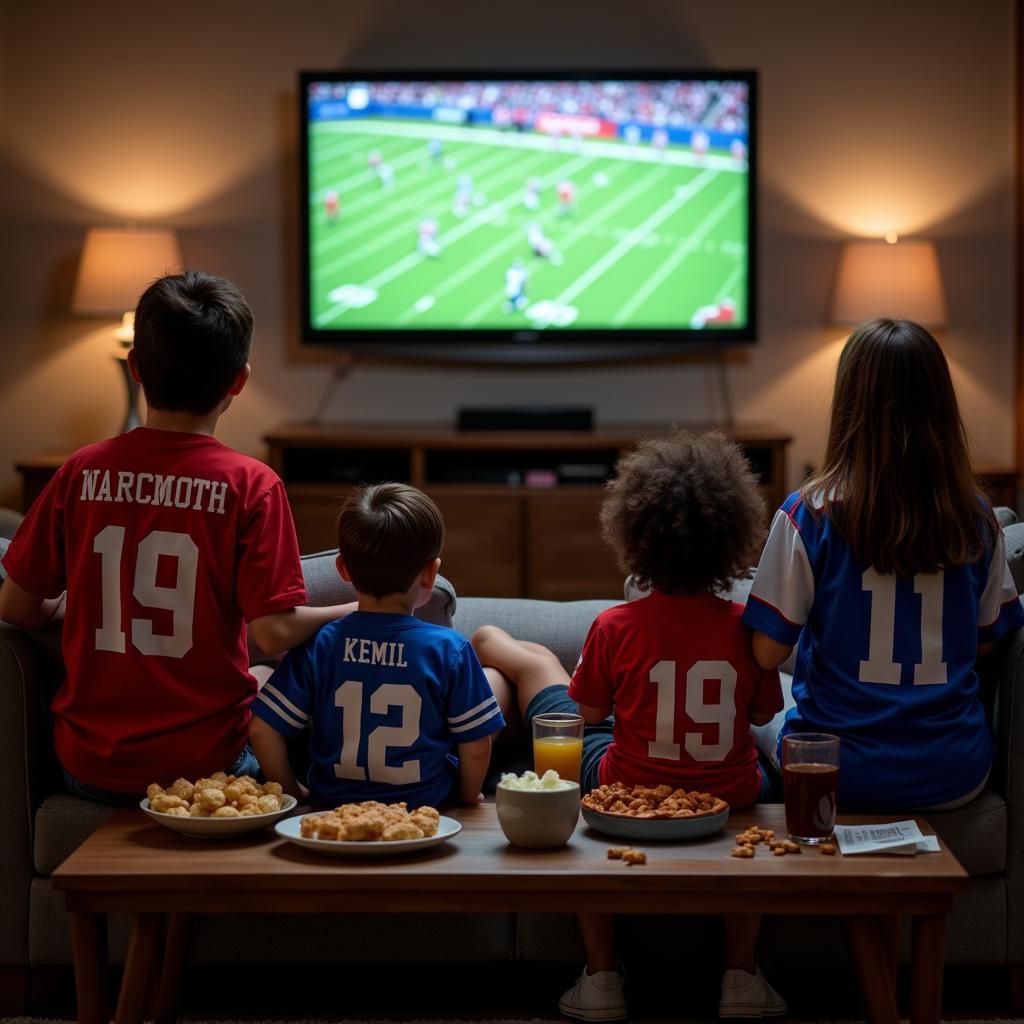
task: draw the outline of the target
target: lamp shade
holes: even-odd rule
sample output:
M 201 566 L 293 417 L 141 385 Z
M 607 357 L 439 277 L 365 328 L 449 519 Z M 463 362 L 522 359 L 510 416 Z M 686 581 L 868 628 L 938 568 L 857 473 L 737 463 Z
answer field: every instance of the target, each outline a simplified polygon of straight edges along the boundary
M 119 315 L 135 307 L 140 295 L 153 280 L 181 267 L 181 256 L 175 232 L 168 229 L 140 229 L 126 228 L 93 228 L 88 231 L 83 248 L 72 303 L 72 312 L 86 315 Z
M 935 247 L 930 241 L 898 241 L 892 244 L 882 241 L 859 240 L 845 243 L 840 256 L 831 311 L 831 322 L 842 325 L 856 324 L 872 318 L 889 316 L 909 319 L 927 326 L 942 326 L 946 321 L 946 307 Z

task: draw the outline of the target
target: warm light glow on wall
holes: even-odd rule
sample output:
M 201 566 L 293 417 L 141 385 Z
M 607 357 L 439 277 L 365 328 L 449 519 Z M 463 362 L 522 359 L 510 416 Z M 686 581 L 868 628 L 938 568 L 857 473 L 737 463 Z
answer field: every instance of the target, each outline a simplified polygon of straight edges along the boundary
M 883 237 L 892 230 L 901 235 L 927 234 L 952 215 L 976 203 L 1000 183 L 992 178 L 992 163 L 973 159 L 970 154 L 958 153 L 944 160 L 906 144 L 887 148 L 882 139 L 868 146 L 856 131 L 848 139 L 840 132 L 823 139 L 813 153 L 789 155 L 784 164 L 776 165 L 774 185 L 782 190 L 795 205 L 848 236 Z M 770 181 L 772 174 L 767 159 L 762 164 Z
M 181 224 L 181 213 L 237 191 L 240 182 L 268 157 L 270 139 L 259 142 L 236 138 L 198 138 L 194 132 L 171 133 L 158 119 L 141 134 L 124 133 L 114 124 L 104 125 L 98 116 L 92 119 L 93 137 L 65 141 L 63 146 L 36 146 L 23 154 L 50 183 L 93 209 L 108 214 L 112 219 L 154 221 L 174 216 Z M 215 211 L 204 223 L 217 220 Z

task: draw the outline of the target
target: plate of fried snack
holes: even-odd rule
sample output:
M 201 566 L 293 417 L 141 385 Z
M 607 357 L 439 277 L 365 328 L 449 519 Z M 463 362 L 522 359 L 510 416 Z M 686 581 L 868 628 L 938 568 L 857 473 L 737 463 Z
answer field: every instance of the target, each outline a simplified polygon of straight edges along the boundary
M 433 807 L 421 806 L 410 812 L 404 802 L 389 805 L 374 801 L 343 804 L 334 809 L 291 818 L 278 822 L 274 829 L 282 838 L 319 853 L 341 856 L 392 856 L 416 851 L 443 843 L 461 831 L 461 823 L 438 813 Z
M 224 838 L 248 833 L 272 824 L 291 812 L 297 805 L 296 799 L 283 793 L 281 785 L 274 782 L 261 784 L 249 775 L 237 776 L 217 772 L 209 777 L 190 781 L 181 777 L 166 789 L 155 783 L 148 786 L 147 797 L 140 802 L 141 809 L 155 821 L 171 829 L 193 837 L 210 838 Z
M 618 782 L 598 787 L 582 798 L 582 815 L 589 826 L 605 834 L 628 839 L 688 839 L 714 834 L 724 827 L 729 815 L 729 808 L 726 802 L 707 793 L 678 789 L 666 784 L 652 787 L 636 785 L 630 786 Z

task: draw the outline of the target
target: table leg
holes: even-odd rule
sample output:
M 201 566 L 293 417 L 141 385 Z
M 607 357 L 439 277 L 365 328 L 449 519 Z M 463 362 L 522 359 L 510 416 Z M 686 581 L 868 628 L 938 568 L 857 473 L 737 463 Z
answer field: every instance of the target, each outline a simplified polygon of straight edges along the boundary
M 940 1024 L 945 942 L 946 916 L 939 914 L 914 916 L 913 920 L 912 939 L 912 962 L 910 1024 Z
M 106 918 L 103 914 L 71 912 L 71 920 L 78 1020 L 82 1024 L 108 1024 L 107 974 L 108 966 Z
M 881 941 L 894 992 L 897 992 L 897 976 L 899 953 L 900 931 L 901 916 L 893 914 L 881 916 L 878 920 L 881 931 Z
M 170 915 L 163 966 L 160 978 L 154 1013 L 154 1024 L 174 1024 L 176 1016 L 176 1004 L 181 975 L 187 955 L 191 921 L 191 915 L 181 912 L 177 912 Z
M 138 1024 L 142 1021 L 145 999 L 163 926 L 163 915 L 156 913 L 139 913 L 134 915 L 115 1020 L 116 1024 Z
M 900 1020 L 888 963 L 883 947 L 882 930 L 876 918 L 864 915 L 844 918 L 846 932 L 858 978 L 867 1018 L 870 1024 L 899 1024 Z

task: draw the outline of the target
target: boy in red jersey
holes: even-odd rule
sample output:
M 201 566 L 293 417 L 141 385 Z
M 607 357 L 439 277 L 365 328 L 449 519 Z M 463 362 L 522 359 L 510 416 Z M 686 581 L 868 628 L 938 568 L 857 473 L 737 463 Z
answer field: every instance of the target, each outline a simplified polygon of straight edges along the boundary
M 784 706 L 777 672 L 762 670 L 753 658 L 749 631 L 740 623 L 743 607 L 717 595 L 748 568 L 764 530 L 765 508 L 750 471 L 736 445 L 720 434 L 695 436 L 679 431 L 669 437 L 646 440 L 620 460 L 601 511 L 602 532 L 622 567 L 649 595 L 606 610 L 593 622 L 571 681 L 552 652 L 539 645 L 517 641 L 496 627 L 481 627 L 472 640 L 506 717 L 517 703 L 528 735 L 535 715 L 577 711 L 586 721 L 581 777 L 582 791 L 613 782 L 709 791 L 739 809 L 770 791 L 749 728 L 767 723 Z M 613 950 L 614 916 L 589 912 L 579 916 L 588 962 L 576 985 L 564 994 L 558 1006 L 565 1015 L 590 1021 L 619 1019 L 626 1014 L 621 975 Z M 777 1016 L 787 1006 L 767 983 L 754 960 L 760 918 L 750 915 L 726 916 L 726 968 L 719 1011 L 721 1016 Z
M 308 608 L 293 521 L 281 481 L 266 465 L 229 449 L 212 437 L 218 420 L 247 382 L 253 318 L 249 305 L 232 283 L 200 271 L 157 279 L 139 299 L 129 366 L 144 390 L 148 407 L 146 426 L 79 450 L 66 461 L 26 516 L 2 561 L 8 577 L 0 590 L 0 619 L 26 629 L 38 628 L 54 618 L 66 598 L 62 641 L 67 677 L 53 700 L 55 746 L 70 790 L 77 795 L 125 806 L 138 801 L 151 783 L 206 776 L 218 770 L 237 775 L 259 770 L 247 742 L 250 709 L 258 685 L 249 671 L 245 624 L 260 647 L 272 654 L 297 644 L 348 608 Z

